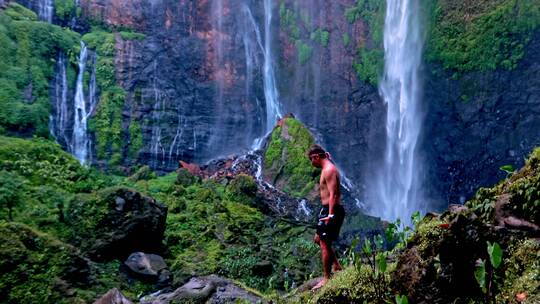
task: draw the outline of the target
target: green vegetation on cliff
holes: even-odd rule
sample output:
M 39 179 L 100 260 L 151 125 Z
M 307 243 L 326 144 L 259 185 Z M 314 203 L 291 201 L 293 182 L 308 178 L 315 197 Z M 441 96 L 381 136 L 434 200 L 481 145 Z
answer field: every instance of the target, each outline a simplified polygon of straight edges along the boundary
M 157 198 L 168 206 L 167 228 L 165 234 L 165 244 L 168 249 L 166 255 L 176 282 L 181 282 L 194 274 L 202 275 L 216 273 L 232 279 L 236 279 L 250 287 L 263 291 L 276 288 L 283 289 L 294 281 L 301 282 L 320 269 L 319 263 L 313 263 L 312 257 L 317 255 L 317 249 L 311 241 L 313 231 L 303 226 L 297 226 L 269 217 L 261 212 L 256 194 L 257 187 L 252 177 L 240 174 L 226 184 L 211 180 L 202 181 L 192 176 L 185 170 L 180 170 L 178 174 L 174 173 L 154 179 L 139 181 L 132 185 L 141 191 Z M 289 278 L 284 278 L 283 273 L 294 264 L 295 271 L 289 274 Z
M 80 8 L 76 6 L 75 0 L 54 0 L 54 9 L 56 17 L 64 23 L 70 22 L 72 18 L 79 15 L 80 13 Z
M 82 40 L 87 44 L 89 48 L 95 51 L 97 56 L 96 65 L 96 79 L 100 92 L 99 103 L 94 115 L 89 121 L 89 129 L 96 135 L 96 154 L 99 159 L 108 161 L 108 164 L 113 166 L 122 164 L 123 160 L 126 156 L 132 159 L 136 159 L 139 151 L 142 147 L 142 133 L 140 124 L 134 120 L 131 121 L 127 130 L 123 129 L 123 122 L 122 113 L 127 95 L 127 92 L 117 82 L 115 70 L 115 56 L 117 39 L 128 40 L 141 40 L 145 38 L 145 35 L 128 30 L 117 33 L 112 32 L 99 26 L 94 26 L 91 31 L 83 36 Z M 123 155 L 125 150 L 127 150 L 127 155 Z
M 329 39 L 329 32 L 319 28 L 313 31 L 311 21 L 306 14 L 297 12 L 297 9 L 288 8 L 284 0 L 282 1 L 279 8 L 280 24 L 283 31 L 288 35 L 288 39 L 296 48 L 296 54 L 298 62 L 302 65 L 306 64 L 312 57 L 314 44 L 312 42 L 316 42 L 323 47 L 327 47 Z
M 80 35 L 69 30 L 43 22 L 38 21 L 35 13 L 15 3 L 10 3 L 6 9 L 0 12 L 0 75 L 0 134 L 14 134 L 26 136 L 38 135 L 44 137 L 50 136 L 48 126 L 49 122 L 50 94 L 49 85 L 54 75 L 55 60 L 61 51 L 73 60 L 79 49 L 78 40 Z M 68 64 L 68 70 L 73 70 L 72 66 Z
M 377 84 L 382 73 L 384 66 L 383 34 L 385 11 L 385 2 L 376 0 L 357 0 L 355 5 L 345 11 L 345 17 L 349 23 L 359 22 L 360 20 L 366 24 L 368 31 L 368 39 L 362 42 L 357 48 L 358 55 L 357 59 L 353 65 L 360 79 L 373 85 Z M 344 35 L 344 43 L 348 45 L 348 40 Z
M 540 25 L 540 2 L 528 0 L 476 0 L 471 2 L 447 0 L 436 0 L 432 12 L 426 55 L 428 60 L 440 61 L 446 69 L 450 69 L 460 72 L 478 70 L 483 71 L 494 70 L 498 68 L 509 69 L 515 68 L 519 60 L 523 57 L 528 42 Z

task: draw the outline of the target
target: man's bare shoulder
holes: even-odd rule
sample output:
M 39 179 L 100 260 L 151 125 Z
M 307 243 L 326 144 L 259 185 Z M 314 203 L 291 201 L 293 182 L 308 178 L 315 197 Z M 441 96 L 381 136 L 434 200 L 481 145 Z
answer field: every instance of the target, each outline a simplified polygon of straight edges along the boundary
M 326 177 L 338 176 L 339 174 L 339 173 L 335 165 L 334 166 L 333 164 L 328 166 L 322 170 L 322 174 Z

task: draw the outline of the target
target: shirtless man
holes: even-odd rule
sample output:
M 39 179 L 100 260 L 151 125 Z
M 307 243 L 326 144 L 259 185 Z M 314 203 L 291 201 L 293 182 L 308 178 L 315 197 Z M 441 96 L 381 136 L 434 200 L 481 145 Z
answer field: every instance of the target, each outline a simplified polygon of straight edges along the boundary
M 337 240 L 341 226 L 343 222 L 345 214 L 343 206 L 340 203 L 340 191 L 339 172 L 335 166 L 329 158 L 329 154 L 321 147 L 317 145 L 313 145 L 308 152 L 308 156 L 313 166 L 322 168 L 320 179 L 320 193 L 322 205 L 317 226 L 317 231 L 314 237 L 314 242 L 318 244 L 321 249 L 324 277 L 312 290 L 319 289 L 327 283 L 331 275 L 331 268 L 335 271 L 341 270 L 341 266 L 338 261 L 334 250 L 331 246 L 333 241 Z

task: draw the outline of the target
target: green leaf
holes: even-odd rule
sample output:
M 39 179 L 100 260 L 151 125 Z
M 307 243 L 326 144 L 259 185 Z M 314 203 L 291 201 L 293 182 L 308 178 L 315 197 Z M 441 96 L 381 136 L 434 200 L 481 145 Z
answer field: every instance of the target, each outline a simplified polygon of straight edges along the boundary
M 386 229 L 385 230 L 385 234 L 387 241 L 391 243 L 395 240 L 395 236 L 397 229 L 396 225 L 394 223 L 390 223 Z
M 515 168 L 511 165 L 503 165 L 505 166 L 501 166 L 500 169 L 501 170 L 507 173 L 507 174 L 511 174 L 511 173 L 515 172 Z
M 384 253 L 378 253 L 376 257 L 377 266 L 379 271 L 382 273 L 383 273 L 386 271 L 387 267 L 386 254 Z
M 356 248 L 359 242 L 359 238 L 357 237 L 355 237 L 352 241 L 350 247 L 351 253 L 352 251 L 353 253 Z
M 490 259 L 491 264 L 495 269 L 499 267 L 502 261 L 502 249 L 501 249 L 499 244 L 496 242 L 492 244 L 489 242 L 487 242 L 488 252 Z
M 372 252 L 372 247 L 370 239 L 366 237 L 364 240 L 364 243 L 362 247 L 363 252 L 367 255 L 370 255 Z
M 406 295 L 400 296 L 402 295 L 396 295 L 395 298 L 396 304 L 408 304 L 408 299 Z
M 486 288 L 485 275 L 486 277 L 485 262 L 484 260 L 480 260 L 480 261 L 476 267 L 475 273 L 474 273 L 476 280 L 481 288 L 485 293 Z
M 413 213 L 411 217 L 412 222 L 415 227 L 417 226 L 421 219 L 422 218 L 420 213 L 421 212 L 417 211 Z
M 382 250 L 384 244 L 384 240 L 382 236 L 380 235 L 376 235 L 374 238 L 374 242 L 376 246 L 377 250 Z

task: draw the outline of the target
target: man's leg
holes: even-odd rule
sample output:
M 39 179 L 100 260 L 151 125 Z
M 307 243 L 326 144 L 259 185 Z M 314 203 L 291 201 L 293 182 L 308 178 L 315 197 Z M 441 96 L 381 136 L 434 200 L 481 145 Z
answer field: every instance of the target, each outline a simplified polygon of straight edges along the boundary
M 331 249 L 333 257 L 333 261 L 332 268 L 333 272 L 336 272 L 342 270 L 342 267 L 339 262 L 337 258 L 337 256 L 334 249 L 332 247 Z
M 320 288 L 326 284 L 330 278 L 331 274 L 331 268 L 333 263 L 335 259 L 331 246 L 331 242 L 330 244 L 327 240 L 320 240 L 319 243 L 321 250 L 322 261 L 323 267 L 323 273 L 324 277 L 323 278 L 316 286 L 311 289 L 315 290 Z

